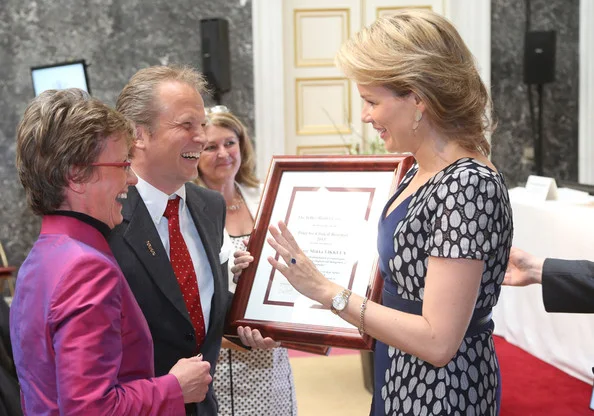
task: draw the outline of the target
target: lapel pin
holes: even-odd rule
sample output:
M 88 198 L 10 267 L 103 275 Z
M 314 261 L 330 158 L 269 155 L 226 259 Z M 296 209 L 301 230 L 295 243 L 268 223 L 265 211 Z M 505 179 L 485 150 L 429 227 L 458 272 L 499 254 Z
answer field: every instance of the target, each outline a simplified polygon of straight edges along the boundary
M 146 243 L 146 245 L 148 249 L 152 256 L 156 256 L 156 253 L 152 246 L 151 242 L 147 240 Z

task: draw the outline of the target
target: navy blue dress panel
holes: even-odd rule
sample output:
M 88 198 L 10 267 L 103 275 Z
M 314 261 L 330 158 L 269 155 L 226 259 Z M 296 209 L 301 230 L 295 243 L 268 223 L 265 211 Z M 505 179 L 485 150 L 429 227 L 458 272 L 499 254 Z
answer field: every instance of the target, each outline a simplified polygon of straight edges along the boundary
M 378 231 L 378 242 L 379 266 L 384 282 L 384 292 L 396 293 L 397 290 L 396 285 L 392 280 L 386 278 L 390 273 L 388 259 L 392 257 L 394 253 L 393 232 L 397 225 L 405 216 L 410 201 L 412 196 L 407 198 L 400 203 L 390 214 L 386 216 L 386 212 L 404 188 L 399 188 L 392 198 L 387 203 L 380 217 Z M 374 394 L 373 403 L 380 405 L 381 409 L 372 409 L 372 415 L 384 415 L 382 391 L 376 387 L 384 384 L 385 373 L 390 363 L 388 351 L 390 346 L 376 339 L 374 353 Z
M 378 244 L 380 270 L 384 279 L 383 305 L 410 313 L 421 314 L 425 279 L 429 256 L 484 260 L 484 266 L 481 284 L 474 312 L 488 311 L 496 304 L 507 265 L 513 232 L 512 213 L 506 186 L 502 175 L 473 159 L 465 158 L 454 162 L 429 180 L 386 217 L 385 212 L 395 199 L 408 185 L 418 170 L 416 164 L 406 175 L 396 194 L 388 202 L 379 223 Z M 375 379 L 372 416 L 399 415 L 498 415 L 500 387 L 499 368 L 491 335 L 493 326 L 490 320 L 485 324 L 473 327 L 480 331 L 468 331 L 453 359 L 444 367 L 436 367 L 416 357 L 377 341 L 375 349 Z
M 395 194 L 391 197 L 385 206 L 379 220 L 378 231 L 378 239 L 379 267 L 381 273 L 384 278 L 384 286 L 389 285 L 396 287 L 394 283 L 390 281 L 386 282 L 386 276 L 390 276 L 389 260 L 394 254 L 394 245 L 393 232 L 396 228 L 397 224 L 405 217 L 412 195 L 403 200 L 390 214 L 386 215 L 388 209 L 405 188 L 399 188 Z

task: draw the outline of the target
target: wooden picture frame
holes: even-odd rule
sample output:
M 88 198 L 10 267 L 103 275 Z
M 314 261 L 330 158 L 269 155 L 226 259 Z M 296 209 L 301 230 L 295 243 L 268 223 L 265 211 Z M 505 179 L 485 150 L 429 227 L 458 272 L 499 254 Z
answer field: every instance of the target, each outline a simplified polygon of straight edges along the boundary
M 353 147 L 351 144 L 330 144 L 328 145 L 299 145 L 296 150 L 296 154 L 301 156 L 324 155 L 350 155 Z
M 236 336 L 238 326 L 248 326 L 278 341 L 298 344 L 359 349 L 371 349 L 373 340 L 367 335 L 360 336 L 357 328 L 295 291 L 285 278 L 268 263 L 267 257 L 279 256 L 266 241 L 269 225 L 283 219 L 292 232 L 303 251 L 310 256 L 322 273 L 361 296 L 366 296 L 372 301 L 381 303 L 382 278 L 379 271 L 376 245 L 378 220 L 387 201 L 413 163 L 412 157 L 397 155 L 362 155 L 358 156 L 274 156 L 271 162 L 260 205 L 247 249 L 255 259 L 243 272 L 236 290 L 226 332 L 228 336 Z

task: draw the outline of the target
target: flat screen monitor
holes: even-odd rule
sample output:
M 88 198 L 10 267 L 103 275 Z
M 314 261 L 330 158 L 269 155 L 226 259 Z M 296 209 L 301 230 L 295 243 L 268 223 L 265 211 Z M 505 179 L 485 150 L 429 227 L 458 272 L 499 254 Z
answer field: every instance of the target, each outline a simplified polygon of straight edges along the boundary
M 79 88 L 86 91 L 90 94 L 90 89 L 87 76 L 86 65 L 84 60 L 36 67 L 31 68 L 31 71 L 35 96 L 46 90 L 52 89 Z

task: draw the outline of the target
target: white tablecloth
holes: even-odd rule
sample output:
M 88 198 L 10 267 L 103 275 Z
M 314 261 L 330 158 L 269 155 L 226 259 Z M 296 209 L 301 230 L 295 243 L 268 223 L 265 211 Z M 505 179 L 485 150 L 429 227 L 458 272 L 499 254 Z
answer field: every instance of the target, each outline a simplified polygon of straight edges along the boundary
M 571 375 L 591 384 L 593 380 L 592 368 L 594 364 L 594 314 L 562 314 L 545 312 L 542 300 L 542 289 L 540 285 L 534 285 L 522 288 L 503 287 L 497 306 L 494 308 L 495 334 L 503 336 L 510 342 Z M 594 204 L 576 204 L 560 201 L 534 201 L 526 195 L 523 188 L 515 188 L 510 191 L 514 221 L 514 245 L 535 255 L 545 257 L 594 260 Z

